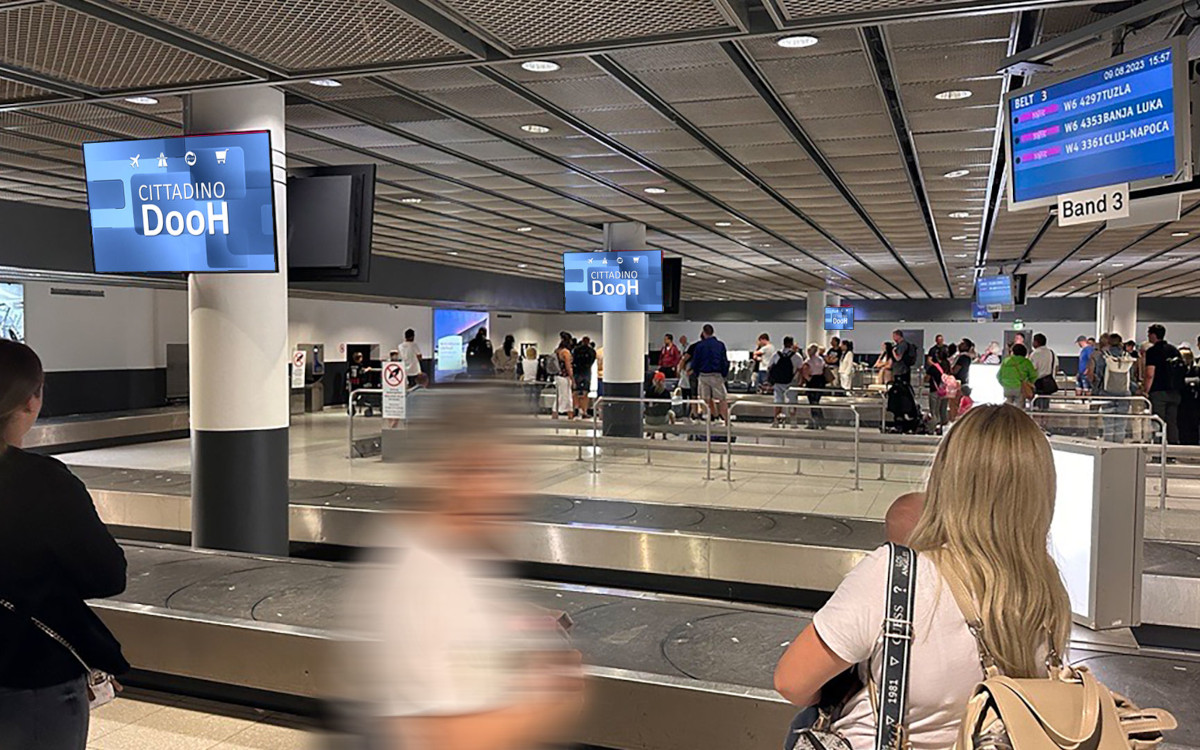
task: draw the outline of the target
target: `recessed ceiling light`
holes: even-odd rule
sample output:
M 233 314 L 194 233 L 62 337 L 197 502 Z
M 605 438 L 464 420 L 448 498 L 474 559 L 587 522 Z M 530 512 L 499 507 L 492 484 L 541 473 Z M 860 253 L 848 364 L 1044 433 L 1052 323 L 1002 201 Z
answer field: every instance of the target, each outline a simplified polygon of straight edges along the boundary
M 935 99 L 946 101 L 962 100 L 972 96 L 972 92 L 968 90 L 947 90 L 935 94 Z
M 727 299 L 728 298 L 722 297 L 718 297 L 718 301 L 726 301 Z
M 695 272 L 687 272 L 687 276 L 692 277 L 694 277 L 698 274 Z
M 1185 231 L 1178 231 L 1171 234 L 1172 237 L 1184 237 L 1189 236 L 1190 233 Z
M 968 239 L 968 235 L 957 235 L 951 237 L 951 241 L 963 241 Z
M 526 124 L 521 126 L 521 130 L 529 133 L 538 134 L 542 134 L 550 132 L 551 129 L 547 126 L 536 124 Z
M 1122 263 L 1115 262 L 1111 264 L 1114 267 L 1122 267 L 1126 264 Z
M 761 242 L 760 247 L 765 248 L 770 248 L 772 245 L 769 243 L 762 243 Z
M 728 227 L 732 226 L 732 223 L 728 221 L 717 221 L 714 226 L 721 227 Z
M 125 101 L 133 104 L 144 105 L 152 105 L 156 104 L 160 101 L 154 97 L 146 96 L 136 96 L 132 97 L 127 97 Z
M 517 265 L 517 267 L 522 269 L 527 268 L 528 264 L 522 263 L 521 263 Z
M 970 217 L 969 212 L 961 211 L 956 211 L 948 214 L 949 218 L 956 219 L 965 219 Z
M 716 283 L 723 284 L 727 283 L 727 279 L 720 279 L 716 281 L 718 282 Z
M 643 192 L 650 194 L 663 194 L 667 192 L 665 188 L 654 186 L 644 188 Z
M 969 253 L 962 253 L 954 255 L 956 258 L 960 258 L 960 259 L 969 257 Z
M 452 256 L 456 256 L 460 254 L 456 251 L 450 251 L 448 254 Z
M 942 175 L 946 178 L 953 179 L 966 176 L 970 174 L 970 170 L 966 169 L 959 169 L 957 170 L 950 171 Z
M 314 79 L 309 81 L 310 84 L 320 87 L 331 88 L 341 87 L 342 83 L 336 79 L 326 78 L 319 79 Z
M 422 202 L 422 198 L 414 196 L 407 196 L 400 199 L 401 203 L 410 204 L 418 204 Z
M 806 34 L 793 35 L 782 37 L 776 40 L 776 44 L 781 47 L 790 49 L 794 49 L 810 47 L 815 45 L 819 42 L 819 38 L 815 36 Z
M 524 233 L 533 231 L 533 228 L 529 226 L 516 227 L 516 231 Z
M 558 71 L 561 67 L 559 64 L 551 61 L 537 60 L 531 60 L 521 63 L 522 69 L 532 72 L 551 72 Z

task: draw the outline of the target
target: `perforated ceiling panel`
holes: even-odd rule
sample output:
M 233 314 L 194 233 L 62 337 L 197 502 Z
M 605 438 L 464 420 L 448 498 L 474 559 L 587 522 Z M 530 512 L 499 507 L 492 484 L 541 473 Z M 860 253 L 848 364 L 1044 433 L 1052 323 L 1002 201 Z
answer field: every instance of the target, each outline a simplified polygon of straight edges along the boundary
M 51 98 L 55 98 L 55 92 L 0 77 L 0 102 L 15 102 L 32 101 Z
M 546 2 L 542 0 L 441 0 L 444 4 L 470 19 L 505 44 L 516 49 L 553 48 L 641 38 L 661 38 L 688 32 L 731 29 L 732 25 L 715 0 L 587 0 L 577 2 Z
M 392 5 L 381 0 L 116 0 L 119 4 L 289 71 L 299 71 L 401 61 L 464 57 L 461 50 L 415 23 Z
M 0 61 L 71 83 L 105 91 L 237 80 L 246 77 L 237 71 L 116 26 L 56 5 L 43 4 L 0 8 Z

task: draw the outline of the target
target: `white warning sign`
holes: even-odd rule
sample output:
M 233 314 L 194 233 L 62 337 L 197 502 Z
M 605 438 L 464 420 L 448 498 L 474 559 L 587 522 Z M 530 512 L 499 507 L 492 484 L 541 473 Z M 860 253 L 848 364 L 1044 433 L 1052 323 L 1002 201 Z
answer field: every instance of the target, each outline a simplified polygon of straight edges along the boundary
M 401 362 L 384 362 L 382 373 L 382 399 L 383 419 L 388 420 L 406 420 L 406 389 L 407 379 Z

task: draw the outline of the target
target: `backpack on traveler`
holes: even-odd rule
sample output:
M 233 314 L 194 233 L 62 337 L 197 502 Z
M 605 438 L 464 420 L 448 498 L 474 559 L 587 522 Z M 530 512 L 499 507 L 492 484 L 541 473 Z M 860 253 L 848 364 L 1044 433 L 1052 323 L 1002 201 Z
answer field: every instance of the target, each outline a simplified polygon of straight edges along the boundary
M 1100 683 L 1087 667 L 1074 667 L 1064 664 L 1052 651 L 1047 660 L 1047 678 L 1011 678 L 1002 674 L 981 640 L 983 623 L 973 599 L 960 578 L 949 566 L 940 566 L 939 570 L 979 646 L 980 665 L 985 676 L 968 702 L 955 750 L 994 750 L 998 748 L 1057 750 L 1150 750 L 1163 741 L 1162 732 L 1177 728 L 1177 723 L 1173 715 L 1163 709 L 1141 709 Z
M 1125 395 L 1131 393 L 1132 370 L 1136 363 L 1135 359 L 1123 353 L 1116 356 L 1106 352 L 1102 356 L 1105 367 L 1102 388 L 1105 393 L 1112 395 Z
M 559 354 L 559 350 L 555 350 L 554 352 L 546 356 L 545 361 L 545 371 L 547 376 L 551 378 L 561 375 L 562 371 L 561 360 Z
M 1166 359 L 1166 364 L 1168 368 L 1169 382 L 1171 391 L 1181 393 L 1185 391 L 1187 387 L 1186 381 L 1188 370 L 1187 365 L 1176 348 L 1175 355 Z
M 795 368 L 792 355 L 779 352 L 776 356 L 776 361 L 768 367 L 768 380 L 771 385 L 788 385 L 792 383 L 795 376 Z
M 592 366 L 596 360 L 595 350 L 592 349 L 590 345 L 584 344 L 578 344 L 572 353 L 574 369 L 579 372 L 586 373 L 590 372 Z

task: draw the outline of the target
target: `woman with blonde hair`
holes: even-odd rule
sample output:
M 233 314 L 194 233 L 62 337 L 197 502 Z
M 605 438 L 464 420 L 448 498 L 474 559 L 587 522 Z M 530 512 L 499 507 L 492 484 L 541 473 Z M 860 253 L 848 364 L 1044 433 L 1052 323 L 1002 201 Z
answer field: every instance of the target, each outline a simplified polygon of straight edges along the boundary
M 1030 417 L 1012 406 L 980 406 L 963 416 L 940 444 L 927 483 L 924 505 L 908 544 L 918 555 L 912 643 L 905 726 L 913 750 L 952 748 L 968 698 L 983 675 L 977 645 L 946 583 L 947 572 L 962 582 L 977 604 L 982 618 L 981 641 L 1005 675 L 1019 678 L 1045 675 L 1048 656 L 1065 653 L 1071 625 L 1070 604 L 1058 570 L 1047 547 L 1055 500 L 1056 478 L 1050 444 Z M 889 557 L 887 546 L 873 552 L 851 571 L 825 606 L 785 652 L 775 671 L 776 690 L 799 706 L 814 706 L 825 684 L 855 664 L 864 681 L 880 682 L 881 654 L 877 647 L 883 628 Z M 850 697 L 832 727 L 855 750 L 868 750 L 875 745 L 876 722 L 869 690 L 863 687 Z

